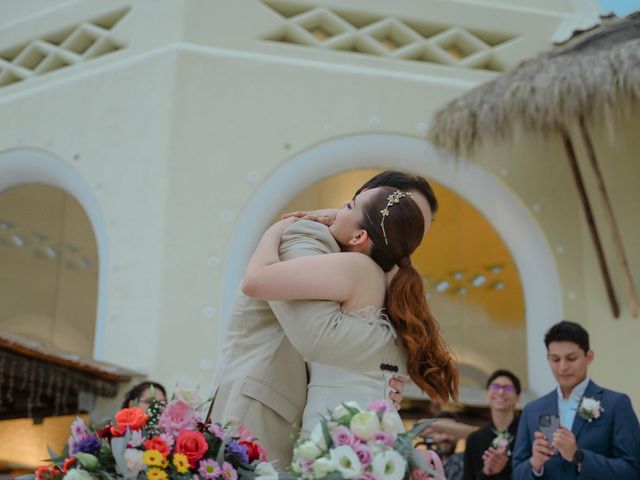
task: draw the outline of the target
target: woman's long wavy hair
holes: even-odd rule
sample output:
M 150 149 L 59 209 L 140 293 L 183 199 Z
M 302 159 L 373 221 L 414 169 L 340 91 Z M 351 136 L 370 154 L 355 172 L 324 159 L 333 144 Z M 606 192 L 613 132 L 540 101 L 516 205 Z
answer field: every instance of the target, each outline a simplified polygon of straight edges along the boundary
M 410 256 L 421 243 L 424 231 L 424 218 L 417 204 L 408 196 L 400 198 L 399 203 L 389 207 L 389 215 L 385 217 L 384 226 L 387 243 L 380 224 L 382 220 L 381 210 L 386 207 L 389 195 L 397 190 L 389 187 L 379 187 L 379 191 L 374 193 L 363 207 L 363 218 L 361 227 L 367 231 L 371 244 L 370 256 L 385 272 L 389 272 L 397 265 L 398 269 L 387 289 L 386 304 L 386 311 L 408 353 L 408 372 L 414 383 L 432 398 L 443 401 L 457 400 L 459 376 L 457 367 L 441 334 L 439 325 L 432 313 L 426 300 L 423 282 L 418 272 L 412 266 Z

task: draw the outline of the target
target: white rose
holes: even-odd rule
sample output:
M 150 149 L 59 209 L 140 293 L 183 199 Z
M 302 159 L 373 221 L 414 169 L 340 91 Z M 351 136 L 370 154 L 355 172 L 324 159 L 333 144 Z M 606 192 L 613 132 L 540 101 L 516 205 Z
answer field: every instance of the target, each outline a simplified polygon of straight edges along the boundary
M 85 470 L 75 469 L 70 469 L 66 474 L 64 477 L 65 480 L 92 480 L 92 478 L 89 472 Z
M 313 460 L 319 456 L 322 451 L 314 441 L 308 440 L 303 443 L 298 447 L 297 452 L 300 456 L 308 460 Z
M 255 472 L 256 476 L 255 480 L 278 480 L 278 475 L 272 464 L 268 462 L 260 462 L 256 467 Z
M 321 423 L 318 423 L 311 432 L 311 440 L 322 450 L 327 450 L 327 445 L 322 428 Z
M 350 423 L 350 428 L 353 433 L 362 440 L 367 441 L 373 438 L 375 433 L 381 430 L 381 426 L 377 414 L 371 411 L 364 411 L 353 416 Z
M 323 457 L 315 460 L 312 467 L 314 476 L 318 478 L 322 478 L 332 472 L 336 471 L 337 465 L 334 460 L 330 458 Z
M 177 385 L 174 390 L 174 395 L 175 401 L 181 401 L 185 403 L 194 409 L 200 406 L 203 402 L 199 394 L 199 388 L 190 388 L 179 385 Z
M 393 433 L 397 434 L 404 432 L 404 427 L 400 418 L 396 413 L 387 412 L 383 415 L 381 423 L 381 427 L 384 432 Z
M 383 478 L 386 480 L 401 480 L 404 478 L 407 465 L 406 461 L 399 453 L 394 450 L 387 450 L 389 451 L 382 452 L 374 456 L 371 466 L 372 471 L 377 478 Z
M 597 408 L 599 408 L 600 404 L 600 402 L 599 401 L 592 398 L 584 398 L 582 401 L 582 407 L 583 409 L 591 411 Z
M 335 408 L 332 413 L 332 418 L 337 419 L 349 414 L 348 410 L 346 409 L 344 405 L 357 409 L 359 411 L 363 411 L 360 407 L 357 402 L 352 401 L 348 401 L 342 403 Z
M 343 445 L 331 450 L 330 455 L 332 460 L 336 463 L 338 472 L 339 471 L 343 478 L 350 479 L 358 477 L 362 472 L 362 466 L 358 456 L 350 446 L 346 445 Z
M 125 476 L 127 478 L 135 478 L 138 474 L 138 473 L 146 468 L 143 459 L 143 451 L 134 449 L 127 448 L 124 454 L 124 458 L 125 462 L 128 472 Z

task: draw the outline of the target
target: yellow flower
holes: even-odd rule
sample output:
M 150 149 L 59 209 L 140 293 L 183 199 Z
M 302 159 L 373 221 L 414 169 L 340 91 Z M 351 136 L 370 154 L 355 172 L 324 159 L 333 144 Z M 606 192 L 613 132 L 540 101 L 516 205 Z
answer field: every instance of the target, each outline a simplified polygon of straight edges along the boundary
M 189 470 L 189 463 L 187 458 L 185 454 L 179 453 L 175 453 L 173 457 L 173 463 L 178 473 L 183 474 L 187 473 Z
M 143 459 L 144 463 L 148 466 L 158 467 L 162 466 L 164 461 L 164 457 L 160 451 L 156 450 L 146 450 L 143 455 Z
M 150 480 L 168 480 L 168 478 L 167 473 L 159 468 L 153 467 L 154 468 L 150 468 L 147 472 L 147 479 Z

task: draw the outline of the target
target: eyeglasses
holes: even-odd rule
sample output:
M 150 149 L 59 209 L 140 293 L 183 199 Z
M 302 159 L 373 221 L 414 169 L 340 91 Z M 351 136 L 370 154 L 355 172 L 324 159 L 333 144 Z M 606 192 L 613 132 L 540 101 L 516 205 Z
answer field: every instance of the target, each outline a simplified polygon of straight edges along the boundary
M 506 394 L 512 394 L 516 392 L 516 390 L 514 386 L 510 384 L 506 384 L 502 385 L 497 383 L 491 383 L 489 386 L 489 391 L 493 393 L 497 393 L 501 391 L 505 393 Z

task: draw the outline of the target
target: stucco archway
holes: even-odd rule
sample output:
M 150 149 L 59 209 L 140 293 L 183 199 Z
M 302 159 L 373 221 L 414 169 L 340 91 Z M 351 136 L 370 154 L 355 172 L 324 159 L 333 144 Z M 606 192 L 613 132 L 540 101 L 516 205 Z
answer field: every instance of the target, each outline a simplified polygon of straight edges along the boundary
M 225 276 L 223 314 L 221 328 L 224 333 L 229 319 L 231 302 L 238 288 L 244 267 L 258 239 L 274 215 L 295 195 L 320 180 L 345 171 L 362 168 L 377 168 L 406 170 L 433 179 L 454 191 L 476 207 L 499 233 L 512 254 L 521 277 L 525 301 L 527 340 L 527 365 L 530 391 L 539 394 L 553 386 L 553 380 L 545 361 L 546 354 L 542 340 L 545 332 L 552 324 L 562 319 L 563 309 L 559 277 L 552 254 L 543 232 L 518 197 L 503 184 L 478 166 L 462 159 L 456 161 L 435 150 L 430 144 L 421 139 L 398 135 L 362 134 L 328 141 L 299 153 L 276 169 L 256 190 L 239 216 L 235 226 L 225 264 Z
M 94 359 L 102 359 L 104 348 L 104 328 L 106 301 L 105 288 L 107 272 L 107 235 L 99 203 L 83 177 L 69 165 L 51 153 L 37 149 L 19 148 L 0 153 L 0 192 L 12 187 L 30 183 L 38 183 L 50 185 L 61 189 L 73 196 L 84 209 L 92 225 L 97 245 L 99 264 L 98 293 L 95 326 L 95 333 L 93 351 Z

